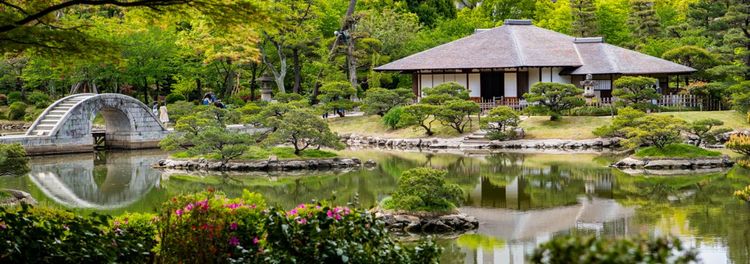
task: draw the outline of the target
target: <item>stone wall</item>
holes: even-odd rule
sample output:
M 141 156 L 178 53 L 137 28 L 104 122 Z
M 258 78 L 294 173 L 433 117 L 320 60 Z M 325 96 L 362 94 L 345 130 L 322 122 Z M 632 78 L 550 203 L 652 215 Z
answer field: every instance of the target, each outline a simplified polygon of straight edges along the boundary
M 282 171 L 305 170 L 310 170 L 333 169 L 362 167 L 362 165 L 370 167 L 375 165 L 375 161 L 369 160 L 363 164 L 358 158 L 326 158 L 324 159 L 284 160 L 277 160 L 273 159 L 265 160 L 237 161 L 224 164 L 217 162 L 203 159 L 189 160 L 165 159 L 159 161 L 153 165 L 155 168 L 166 169 L 189 170 L 228 171 Z
M 620 138 L 603 138 L 579 140 L 545 139 L 534 140 L 530 139 L 502 141 L 488 141 L 480 143 L 474 142 L 466 142 L 459 138 L 454 138 L 444 139 L 440 138 L 412 139 L 402 139 L 384 138 L 368 136 L 361 136 L 349 134 L 340 135 L 341 141 L 352 147 L 374 147 L 396 149 L 547 149 L 570 150 L 603 149 L 619 148 Z

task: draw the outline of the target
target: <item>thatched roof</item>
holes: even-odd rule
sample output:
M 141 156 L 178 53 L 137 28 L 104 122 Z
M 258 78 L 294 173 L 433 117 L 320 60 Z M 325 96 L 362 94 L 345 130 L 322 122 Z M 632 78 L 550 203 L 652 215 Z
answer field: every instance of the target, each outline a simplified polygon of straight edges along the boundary
M 506 20 L 505 25 L 487 30 L 478 30 L 474 34 L 392 62 L 374 69 L 378 71 L 454 70 L 465 69 L 479 69 L 533 67 L 570 67 L 566 73 L 571 74 L 603 74 L 686 73 L 695 71 L 694 69 L 668 61 L 604 43 L 600 38 L 575 38 L 564 34 L 533 26 L 529 20 Z

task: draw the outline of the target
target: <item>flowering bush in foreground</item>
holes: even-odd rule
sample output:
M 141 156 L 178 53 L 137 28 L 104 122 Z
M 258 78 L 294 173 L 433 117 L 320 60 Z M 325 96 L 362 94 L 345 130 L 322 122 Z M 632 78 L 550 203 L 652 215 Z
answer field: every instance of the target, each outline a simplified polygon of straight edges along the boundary
M 289 211 L 267 206 L 261 195 L 245 191 L 240 198 L 231 199 L 218 192 L 207 192 L 175 197 L 161 206 L 159 215 L 145 214 L 127 214 L 114 219 L 101 215 L 81 216 L 61 210 L 23 206 L 18 209 L 7 209 L 0 207 L 0 263 L 249 263 L 436 263 L 441 249 L 430 240 L 420 242 L 415 246 L 403 247 L 386 233 L 382 223 L 367 211 L 331 206 L 324 203 L 302 204 Z

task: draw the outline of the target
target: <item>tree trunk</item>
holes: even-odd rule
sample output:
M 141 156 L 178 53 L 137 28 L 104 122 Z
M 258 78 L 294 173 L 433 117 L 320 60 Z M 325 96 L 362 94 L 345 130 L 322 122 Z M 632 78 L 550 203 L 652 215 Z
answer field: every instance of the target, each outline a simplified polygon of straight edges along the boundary
M 143 94 L 145 103 L 147 105 L 149 105 L 148 85 L 147 78 L 145 77 L 144 76 L 143 81 L 144 81 L 142 89 Z
M 292 49 L 292 53 L 294 77 L 294 81 L 293 92 L 299 94 L 301 90 L 301 64 L 300 59 L 299 48 L 296 47 Z
M 357 89 L 358 85 L 357 84 L 357 70 L 356 59 L 354 56 L 354 39 L 350 37 L 347 44 L 347 59 L 349 80 L 353 88 Z M 352 101 L 353 100 L 357 99 L 356 91 L 351 97 Z
M 227 58 L 226 64 L 227 62 L 227 74 L 226 72 L 223 88 L 222 94 L 222 98 L 227 99 L 231 93 L 237 77 L 237 72 L 232 65 L 232 61 L 228 59 Z
M 276 50 L 279 57 L 280 63 L 278 71 L 267 57 L 267 54 L 263 44 L 260 45 L 261 56 L 262 60 L 267 66 L 270 70 L 274 77 L 278 89 L 281 94 L 286 92 L 285 88 L 284 81 L 287 71 L 287 64 L 285 55 L 283 53 L 283 45 L 271 39 L 270 37 L 266 36 L 267 40 L 272 43 Z
M 202 100 L 203 95 L 202 90 L 202 84 L 200 78 L 195 78 L 197 94 L 198 94 L 198 100 Z
M 251 70 L 250 90 L 250 101 L 254 101 L 255 99 L 255 91 L 257 87 L 256 80 L 256 78 L 259 66 L 257 63 L 252 63 Z

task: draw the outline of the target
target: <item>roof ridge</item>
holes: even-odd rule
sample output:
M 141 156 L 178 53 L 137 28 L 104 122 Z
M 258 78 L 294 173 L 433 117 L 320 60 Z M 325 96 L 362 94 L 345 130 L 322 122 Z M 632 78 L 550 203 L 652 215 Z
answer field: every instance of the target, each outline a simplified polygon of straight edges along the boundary
M 527 64 L 524 62 L 526 61 L 522 51 L 521 49 L 521 45 L 519 45 L 515 30 L 512 29 L 512 27 L 509 27 L 509 32 L 511 36 L 512 41 L 512 45 L 513 45 L 516 52 L 516 56 L 519 61 L 518 64 L 522 66 Z

